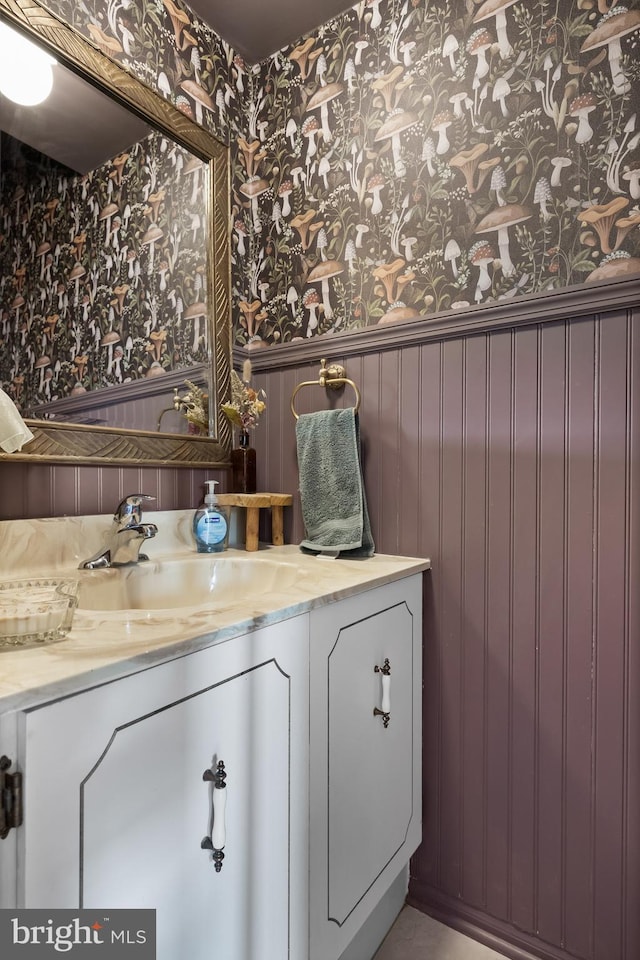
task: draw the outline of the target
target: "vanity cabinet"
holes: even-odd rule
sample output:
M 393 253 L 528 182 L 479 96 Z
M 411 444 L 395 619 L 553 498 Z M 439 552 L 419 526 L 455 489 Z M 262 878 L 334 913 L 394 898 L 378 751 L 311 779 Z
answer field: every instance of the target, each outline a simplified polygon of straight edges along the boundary
M 421 647 L 422 576 L 415 576 L 313 611 L 310 634 L 311 711 L 310 740 L 310 823 L 310 960 L 337 960 L 356 935 L 421 841 Z
M 24 777 L 24 823 L 0 844 L 0 879 L 16 871 L 14 889 L 0 891 L 0 906 L 145 907 L 156 909 L 158 960 L 221 958 L 228 960 L 338 960 L 366 924 L 420 842 L 421 621 L 422 573 L 413 574 L 233 638 L 211 645 L 79 692 L 0 716 L 0 753 L 8 753 Z M 226 796 L 224 855 L 218 872 L 215 854 L 201 845 L 212 833 L 213 794 Z M 213 779 L 222 761 L 227 784 L 218 791 Z M 356 951 L 359 960 L 369 960 L 370 951 Z M 216 795 L 217 826 L 222 820 Z
M 23 844 L 24 882 L 22 902 L 25 906 L 140 907 L 156 908 L 158 960 L 204 960 L 214 955 L 235 960 L 282 960 L 305 955 L 305 876 L 306 862 L 307 617 L 301 616 L 25 713 L 17 724 L 25 783 Z M 226 794 L 224 858 L 217 873 L 212 853 L 200 845 L 212 829 L 212 794 Z M 216 771 L 223 761 L 227 785 L 219 790 L 202 774 Z

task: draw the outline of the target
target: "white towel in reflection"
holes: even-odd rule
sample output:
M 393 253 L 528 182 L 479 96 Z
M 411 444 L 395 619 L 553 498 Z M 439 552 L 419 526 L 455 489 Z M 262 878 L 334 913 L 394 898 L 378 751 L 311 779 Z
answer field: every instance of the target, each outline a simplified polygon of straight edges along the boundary
M 22 446 L 33 439 L 33 435 L 22 418 L 11 398 L 0 388 L 0 447 L 5 453 L 12 453 L 21 450 Z

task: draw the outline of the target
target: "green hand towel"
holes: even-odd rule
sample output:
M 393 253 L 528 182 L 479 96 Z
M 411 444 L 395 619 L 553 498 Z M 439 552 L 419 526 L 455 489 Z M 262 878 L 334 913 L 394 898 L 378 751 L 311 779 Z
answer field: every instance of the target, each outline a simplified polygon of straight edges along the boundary
M 361 468 L 359 424 L 358 416 L 353 408 L 348 408 L 301 415 L 296 423 L 296 435 L 302 512 L 306 535 L 300 546 L 302 550 L 318 553 L 339 553 L 341 557 L 360 559 L 371 557 L 374 552 Z

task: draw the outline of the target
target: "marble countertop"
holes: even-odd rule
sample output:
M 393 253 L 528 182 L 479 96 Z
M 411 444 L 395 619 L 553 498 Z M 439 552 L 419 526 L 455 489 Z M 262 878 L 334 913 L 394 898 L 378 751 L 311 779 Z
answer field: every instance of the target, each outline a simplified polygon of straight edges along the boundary
M 162 610 L 76 610 L 72 630 L 65 639 L 40 648 L 0 652 L 0 712 L 23 709 L 109 681 L 305 612 L 315 608 L 430 568 L 429 560 L 378 555 L 364 561 L 324 559 L 302 553 L 297 546 L 264 547 L 254 554 L 233 548 L 218 556 L 257 562 L 265 559 L 296 567 L 295 577 L 282 578 L 285 584 L 257 594 L 229 592 L 211 604 Z M 109 517 L 0 522 L 0 574 L 4 580 L 30 576 L 81 574 L 77 560 L 93 552 L 99 532 L 107 528 Z M 148 512 L 145 518 L 156 522 L 164 534 L 148 544 L 151 561 L 186 559 L 207 563 L 213 555 L 195 553 L 189 530 L 193 511 L 172 511 L 164 514 Z

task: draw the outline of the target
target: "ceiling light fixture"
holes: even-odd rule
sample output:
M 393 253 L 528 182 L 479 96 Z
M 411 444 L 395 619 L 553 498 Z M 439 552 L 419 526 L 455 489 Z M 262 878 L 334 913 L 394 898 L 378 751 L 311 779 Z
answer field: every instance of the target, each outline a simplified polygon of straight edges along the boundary
M 50 93 L 53 85 L 53 77 L 52 66 L 57 62 L 39 47 L 3 22 L 0 22 L 0 93 L 19 105 L 28 106 L 37 105 L 46 99 Z

